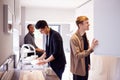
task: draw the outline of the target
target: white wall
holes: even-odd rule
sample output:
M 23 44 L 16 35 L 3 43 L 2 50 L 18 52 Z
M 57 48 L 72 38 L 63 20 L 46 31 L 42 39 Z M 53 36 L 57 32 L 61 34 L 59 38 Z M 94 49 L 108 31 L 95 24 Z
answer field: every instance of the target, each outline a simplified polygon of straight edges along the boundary
M 91 72 L 91 75 L 89 75 L 93 78 L 90 80 L 120 80 L 120 75 L 119 77 L 120 71 L 120 59 L 119 57 L 115 57 L 115 56 L 119 56 L 120 51 L 119 48 L 119 44 L 120 38 L 118 32 L 119 34 L 120 28 L 118 27 L 120 22 L 120 18 L 119 13 L 120 15 L 120 8 L 119 10 L 120 4 L 119 6 L 120 1 L 118 0 L 93 0 L 95 1 L 94 4 L 94 26 L 95 24 L 94 33 L 95 37 L 99 40 L 99 45 L 96 49 L 95 54 L 99 54 L 97 57 L 97 55 L 92 56 L 92 63 L 93 61 L 92 65 L 93 65 Z M 102 56 L 103 55 L 108 55 L 106 56 Z M 100 54 L 101 56 L 99 56 Z
M 11 12 L 12 14 L 13 12 L 13 28 L 15 28 L 19 32 L 18 28 L 19 30 L 18 23 L 15 21 L 20 21 L 18 20 L 19 18 L 15 17 L 19 15 L 17 14 L 20 12 L 17 12 L 21 10 L 16 11 L 16 9 L 14 3 L 18 2 L 16 3 L 18 3 L 16 6 L 16 7 L 20 5 L 17 5 L 20 4 L 19 1 L 20 0 L 0 0 L 0 38 L 1 36 L 0 41 L 0 46 L 1 44 L 0 49 L 0 65 L 11 55 L 15 53 L 15 52 L 14 51 L 14 50 L 19 48 L 19 45 L 16 44 L 15 46 L 17 47 L 14 47 L 14 42 L 16 41 L 13 41 L 13 38 L 17 36 L 12 35 L 14 34 L 14 32 L 11 34 L 6 34 L 3 30 L 3 26 L 4 28 L 3 23 L 3 14 L 4 16 L 3 11 L 3 4 L 7 4 Z M 19 38 L 17 38 L 16 43 L 19 43 Z M 19 52 L 18 52 L 15 54 L 19 54 Z M 17 1 L 15 2 L 13 1 Z
M 52 22 L 57 23 L 67 23 L 73 21 L 75 12 L 73 9 L 63 9 L 49 8 L 35 8 L 37 7 L 33 8 L 29 7 L 27 8 L 26 9 L 26 21 L 33 21 L 37 22 L 38 20 L 43 19 L 50 23 Z
M 15 0 L 8 0 L 10 1 L 6 0 L 0 0 L 0 38 L 1 36 L 0 41 L 0 46 L 1 44 L 0 49 L 0 65 L 13 53 L 12 50 L 13 45 L 12 38 L 12 34 L 8 34 L 4 33 L 3 28 L 4 30 L 3 26 L 4 28 L 3 23 L 3 14 L 4 16 L 3 11 L 3 4 L 8 4 L 11 11 L 14 13 L 13 10 L 14 12 L 14 3 L 13 5 L 14 1 Z
M 105 55 L 120 56 L 120 47 L 119 49 L 120 43 L 120 37 L 119 35 L 120 29 L 119 25 L 120 27 L 120 0 L 94 0 L 95 1 L 94 4 L 95 4 L 94 7 L 94 21 L 95 29 L 94 27 L 95 37 L 99 39 L 99 42 L 100 44 L 96 50 L 95 49 L 96 54 L 101 55 Z

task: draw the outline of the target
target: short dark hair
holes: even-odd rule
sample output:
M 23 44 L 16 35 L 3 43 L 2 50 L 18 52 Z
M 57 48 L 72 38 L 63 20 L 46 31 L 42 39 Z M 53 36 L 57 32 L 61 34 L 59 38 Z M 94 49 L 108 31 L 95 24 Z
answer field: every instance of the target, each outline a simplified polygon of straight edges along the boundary
M 29 27 L 33 25 L 32 24 L 28 24 L 27 27 L 28 31 L 29 29 Z
M 48 28 L 48 25 L 46 21 L 44 20 L 40 20 L 36 23 L 35 28 L 38 29 L 45 28 L 46 25 Z

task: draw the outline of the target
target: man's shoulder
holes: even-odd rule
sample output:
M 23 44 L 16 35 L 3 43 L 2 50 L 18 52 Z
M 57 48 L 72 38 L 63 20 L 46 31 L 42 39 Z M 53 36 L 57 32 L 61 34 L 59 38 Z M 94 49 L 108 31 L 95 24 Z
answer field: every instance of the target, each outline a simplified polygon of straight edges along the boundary
M 31 36 L 30 33 L 28 33 L 24 36 L 26 37 L 30 37 Z
M 71 39 L 76 39 L 77 37 L 77 35 L 75 33 L 71 35 Z
M 53 36 L 57 36 L 60 35 L 59 32 L 56 31 L 52 29 L 51 30 L 50 34 Z
M 30 34 L 28 33 L 27 33 L 24 38 L 25 39 L 31 39 L 32 38 Z

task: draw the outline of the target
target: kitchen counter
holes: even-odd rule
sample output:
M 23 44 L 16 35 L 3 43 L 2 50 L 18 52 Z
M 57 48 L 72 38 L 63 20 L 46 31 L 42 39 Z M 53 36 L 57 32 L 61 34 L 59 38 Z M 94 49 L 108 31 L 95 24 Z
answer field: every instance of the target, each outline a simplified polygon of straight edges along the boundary
M 53 70 L 52 71 L 51 67 L 48 67 L 47 64 L 43 65 L 36 65 L 26 64 L 22 65 L 24 64 L 21 65 L 20 63 L 17 69 L 16 68 L 13 75 L 12 80 L 59 80 L 58 76 L 57 76 Z

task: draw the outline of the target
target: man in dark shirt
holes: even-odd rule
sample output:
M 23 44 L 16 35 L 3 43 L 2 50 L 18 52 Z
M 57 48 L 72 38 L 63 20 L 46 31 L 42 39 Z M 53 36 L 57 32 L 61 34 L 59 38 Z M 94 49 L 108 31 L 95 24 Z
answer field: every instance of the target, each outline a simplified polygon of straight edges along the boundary
M 24 44 L 29 44 L 33 45 L 36 51 L 36 53 L 38 56 L 39 58 L 41 56 L 44 51 L 44 50 L 41 49 L 37 47 L 36 43 L 35 45 L 34 34 L 33 35 L 34 31 L 34 26 L 32 24 L 28 24 L 28 27 L 27 25 L 28 32 L 24 38 Z M 28 53 L 28 56 L 30 56 L 34 54 L 35 53 Z
M 62 79 L 62 75 L 64 71 L 65 67 L 66 61 L 65 55 L 63 47 L 63 42 L 62 38 L 60 34 L 54 30 L 50 28 L 49 27 L 46 21 L 44 20 L 39 20 L 36 24 L 36 29 L 39 29 L 41 33 L 46 35 L 46 53 L 44 53 L 39 59 L 39 63 L 37 64 L 42 64 L 49 63 L 49 64 L 54 71 L 60 79 L 60 80 Z

